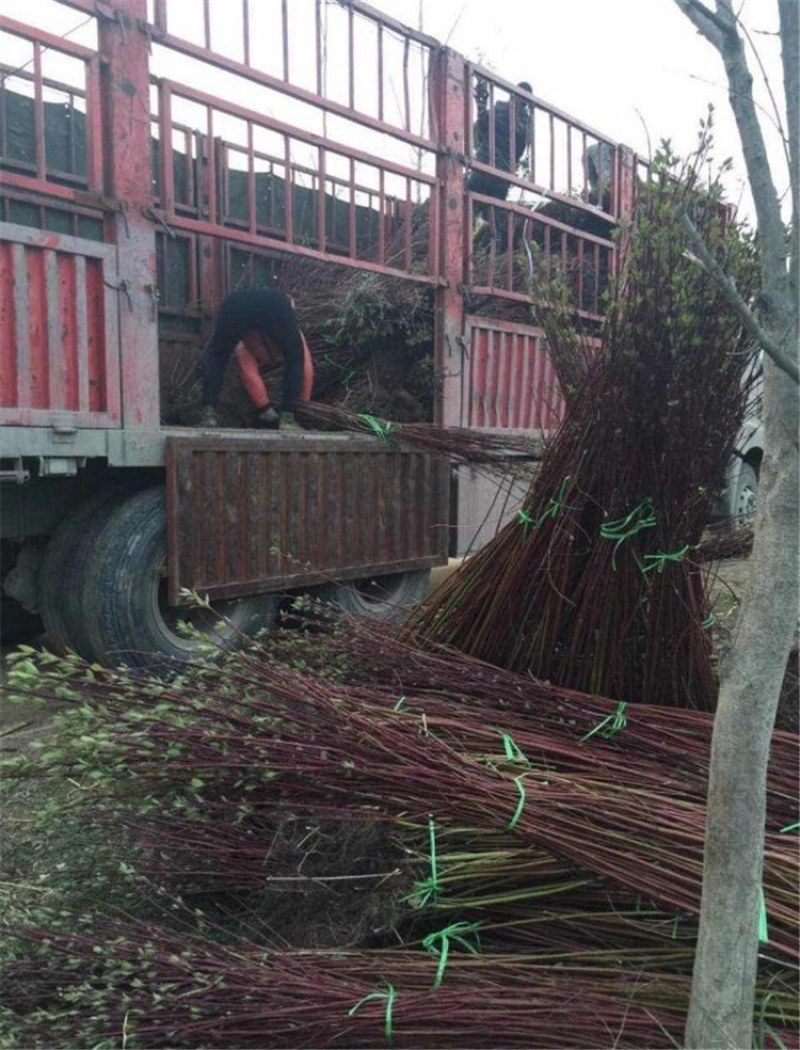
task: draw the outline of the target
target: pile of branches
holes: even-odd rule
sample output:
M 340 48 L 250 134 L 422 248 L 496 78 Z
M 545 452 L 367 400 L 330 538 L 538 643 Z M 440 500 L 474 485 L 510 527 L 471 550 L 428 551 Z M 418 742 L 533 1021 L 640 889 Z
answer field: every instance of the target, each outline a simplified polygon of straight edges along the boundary
M 74 779 L 92 787 L 89 819 L 129 846 L 138 885 L 178 903 L 160 921 L 127 922 L 106 913 L 89 919 L 87 931 L 16 922 L 7 932 L 18 960 L 6 967 L 0 1005 L 25 1014 L 36 1045 L 91 1045 L 122 1037 L 128 1046 L 421 1046 L 669 1046 L 679 1041 L 686 1009 L 699 903 L 711 716 L 623 703 L 548 685 L 438 648 L 420 652 L 389 630 L 351 622 L 346 632 L 310 639 L 343 673 L 337 680 L 280 665 L 270 636 L 241 653 L 170 683 L 151 681 L 70 661 L 37 668 L 28 658 L 17 661 L 16 689 L 72 702 L 66 739 L 16 775 Z M 366 829 L 375 845 L 372 863 L 326 871 L 300 866 L 286 881 L 327 885 L 331 910 L 347 887 L 386 897 L 384 920 L 374 917 L 360 944 L 345 940 L 322 951 L 277 940 L 267 915 L 256 940 L 250 923 L 233 926 L 207 903 L 225 894 L 256 901 L 287 872 L 276 867 L 276 842 L 290 821 L 308 831 L 321 825 Z M 798 1025 L 793 973 L 797 963 L 798 859 L 792 828 L 797 822 L 797 736 L 777 732 L 769 777 L 759 1008 L 761 1026 L 789 1045 Z M 126 903 L 124 888 L 105 870 L 104 894 Z M 299 903 L 298 925 L 310 918 Z
M 712 666 L 706 571 L 695 555 L 746 412 L 751 347 L 739 321 L 712 280 L 690 254 L 678 216 L 688 209 L 713 252 L 723 258 L 745 297 L 756 289 L 752 246 L 727 221 L 714 199 L 698 195 L 696 170 L 688 170 L 679 181 L 664 174 L 644 190 L 599 348 L 591 347 L 561 309 L 543 312 L 543 322 L 556 367 L 570 366 L 564 385 L 568 410 L 518 516 L 439 590 L 409 625 L 419 644 L 436 641 L 500 665 L 587 692 L 710 711 L 717 692 Z

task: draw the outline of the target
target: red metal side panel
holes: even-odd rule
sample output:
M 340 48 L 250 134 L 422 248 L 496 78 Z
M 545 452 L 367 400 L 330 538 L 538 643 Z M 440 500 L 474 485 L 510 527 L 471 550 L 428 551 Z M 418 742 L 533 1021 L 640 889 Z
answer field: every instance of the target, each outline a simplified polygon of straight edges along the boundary
M 277 435 L 270 437 L 169 438 L 167 442 L 167 505 L 170 597 L 176 603 L 182 587 L 220 598 L 429 567 L 446 563 L 448 539 L 449 465 L 446 460 L 414 451 L 391 448 L 371 439 Z
M 4 425 L 63 426 L 110 428 L 120 426 L 118 312 L 113 247 L 25 227 L 0 222 L 0 420 Z
M 478 428 L 547 431 L 554 430 L 562 418 L 564 407 L 563 397 L 541 331 L 522 326 L 472 316 L 467 322 L 466 341 L 469 348 L 469 362 L 465 377 L 467 385 L 465 392 L 463 425 Z

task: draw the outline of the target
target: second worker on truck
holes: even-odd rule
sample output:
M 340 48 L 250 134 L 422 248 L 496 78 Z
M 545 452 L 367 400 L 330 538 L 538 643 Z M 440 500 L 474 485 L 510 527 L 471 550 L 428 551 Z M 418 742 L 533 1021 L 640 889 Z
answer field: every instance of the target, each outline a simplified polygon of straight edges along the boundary
M 216 316 L 214 329 L 201 361 L 203 407 L 199 421 L 201 426 L 219 426 L 217 411 L 225 371 L 232 355 L 236 358 L 243 384 L 258 413 L 259 425 L 267 427 L 278 425 L 282 429 L 296 429 L 294 414 L 296 404 L 309 400 L 313 381 L 313 365 L 310 352 L 298 325 L 293 302 L 288 295 L 273 288 L 259 288 L 232 292 L 223 299 Z M 260 367 L 273 362 L 282 356 L 284 366 L 283 391 L 280 413 L 270 406 L 269 394 L 260 373 Z

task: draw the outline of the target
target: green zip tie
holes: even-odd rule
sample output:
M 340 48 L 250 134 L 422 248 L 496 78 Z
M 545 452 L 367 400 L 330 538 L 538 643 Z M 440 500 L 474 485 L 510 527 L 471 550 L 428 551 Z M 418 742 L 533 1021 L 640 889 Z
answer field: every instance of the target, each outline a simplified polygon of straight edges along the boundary
M 386 991 L 379 991 L 373 992 L 365 996 L 348 1011 L 348 1016 L 352 1017 L 363 1004 L 371 1000 L 380 999 L 386 999 L 385 1018 L 385 1036 L 387 1043 L 391 1045 L 392 1041 L 393 1008 L 396 997 L 396 990 L 390 982 L 384 980 L 386 987 Z
M 518 822 L 523 811 L 526 801 L 526 791 L 522 781 L 524 773 L 514 778 L 516 784 L 520 795 L 515 812 L 508 825 L 508 830 L 513 830 Z
M 518 520 L 524 527 L 523 538 L 527 539 L 531 528 L 534 524 L 534 520 L 526 510 L 520 509 L 518 512 Z
M 789 824 L 780 829 L 779 833 L 782 834 L 791 832 L 800 829 L 800 822 L 795 822 L 797 823 Z
M 364 423 L 380 438 L 385 442 L 388 442 L 390 433 L 396 429 L 394 423 L 387 421 L 383 421 L 373 415 L 367 414 L 360 414 L 356 417 Z
M 674 917 L 671 936 L 673 940 L 677 939 L 677 933 L 679 918 L 677 914 Z
M 478 955 L 480 943 L 477 932 L 483 923 L 469 923 L 462 921 L 452 924 L 439 931 L 432 932 L 423 939 L 422 946 L 431 953 L 439 956 L 439 962 L 433 984 L 434 989 L 438 989 L 442 982 L 446 968 L 451 940 L 459 944 L 466 950 L 474 955 Z M 477 944 L 470 943 L 466 938 L 465 934 L 474 934 Z M 441 941 L 441 948 L 436 947 L 436 941 Z
M 395 704 L 393 708 L 394 712 L 399 712 L 405 704 L 406 696 L 402 695 Z
M 647 496 L 627 516 L 600 525 L 600 537 L 616 541 L 612 554 L 612 568 L 616 571 L 616 553 L 621 544 L 642 530 L 656 525 L 656 521 L 652 497 Z
M 595 735 L 599 733 L 603 739 L 609 741 L 626 727 L 627 723 L 627 718 L 625 714 L 628 702 L 620 701 L 614 713 L 605 717 L 591 730 L 581 738 L 581 742 L 585 742 Z
M 429 815 L 429 833 L 431 874 L 423 881 L 414 883 L 415 891 L 409 896 L 412 898 L 421 894 L 422 896 L 418 900 L 416 907 L 421 908 L 431 899 L 435 903 L 440 887 L 438 876 L 437 856 L 435 830 L 435 823 L 433 817 Z
M 503 740 L 505 755 L 506 759 L 510 762 L 521 763 L 527 766 L 531 764 L 528 758 L 518 746 L 510 735 L 506 733 L 501 734 Z
M 709 612 L 706 617 L 702 620 L 700 625 L 702 629 L 710 629 L 717 621 L 717 617 L 713 612 Z
M 549 518 L 554 516 L 565 506 L 564 502 L 565 490 L 572 476 L 567 475 L 563 480 L 558 495 L 555 499 L 550 499 L 545 509 L 537 519 L 533 519 L 527 511 L 521 508 L 518 514 L 518 521 L 525 526 L 524 534 L 524 538 L 527 538 L 531 528 L 537 528 Z
M 763 885 L 759 887 L 759 905 L 758 928 L 758 939 L 760 943 L 768 943 L 769 941 L 766 906 L 764 894 Z
M 644 556 L 644 562 L 652 561 L 652 564 L 643 566 L 641 571 L 645 574 L 653 570 L 657 570 L 660 575 L 668 562 L 678 563 L 682 561 L 690 547 L 688 543 L 679 550 L 669 553 L 665 553 L 661 552 Z

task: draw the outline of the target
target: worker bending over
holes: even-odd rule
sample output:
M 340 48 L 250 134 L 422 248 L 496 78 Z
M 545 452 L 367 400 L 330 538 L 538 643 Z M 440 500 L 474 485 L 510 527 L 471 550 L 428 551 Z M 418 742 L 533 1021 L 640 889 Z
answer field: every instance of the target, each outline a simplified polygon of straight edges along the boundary
M 313 383 L 313 364 L 308 346 L 299 328 L 292 299 L 276 289 L 262 288 L 232 292 L 224 298 L 217 313 L 214 329 L 202 360 L 203 404 L 200 420 L 201 426 L 218 426 L 217 409 L 226 368 L 231 357 L 235 356 L 244 387 L 258 412 L 258 424 L 269 428 L 279 424 L 281 429 L 297 429 L 294 413 L 297 404 L 309 400 Z M 260 373 L 261 366 L 274 364 L 280 356 L 284 360 L 283 398 L 279 414 L 270 404 L 269 393 Z

